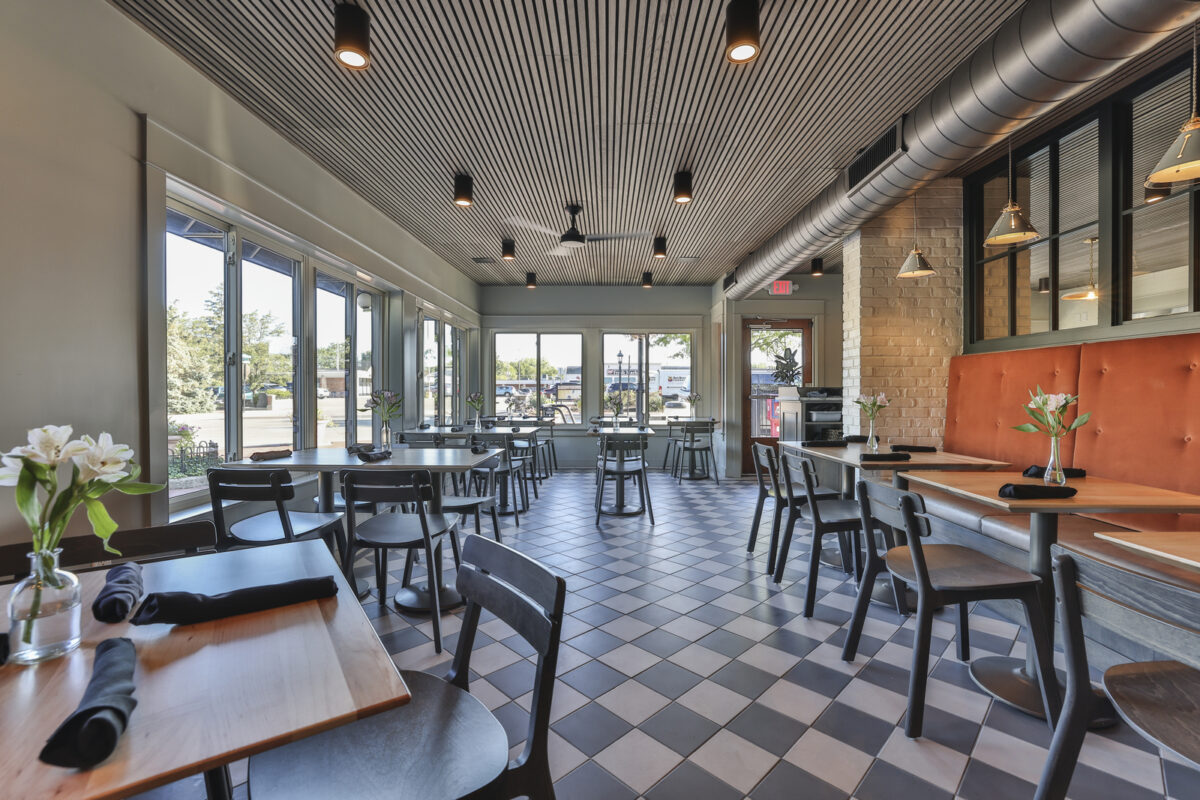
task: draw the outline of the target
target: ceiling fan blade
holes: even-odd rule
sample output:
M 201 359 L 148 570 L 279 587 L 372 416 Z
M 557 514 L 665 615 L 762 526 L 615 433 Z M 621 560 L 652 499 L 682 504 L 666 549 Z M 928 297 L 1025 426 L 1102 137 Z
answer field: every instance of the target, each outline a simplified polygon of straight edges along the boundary
M 548 252 L 548 255 L 564 257 L 572 254 L 576 249 L 559 246 Z
M 586 237 L 587 241 L 599 241 L 629 239 L 650 238 L 654 234 L 646 231 L 639 231 L 637 232 L 605 233 L 599 234 L 588 234 Z
M 520 217 L 510 217 L 505 221 L 518 227 L 556 237 L 560 235 L 561 232 Z

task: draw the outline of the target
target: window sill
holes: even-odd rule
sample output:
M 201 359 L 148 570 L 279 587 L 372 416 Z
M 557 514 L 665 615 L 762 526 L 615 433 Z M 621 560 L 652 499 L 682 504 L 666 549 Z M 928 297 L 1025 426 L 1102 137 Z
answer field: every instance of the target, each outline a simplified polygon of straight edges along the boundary
M 211 519 L 212 508 L 210 498 L 206 495 L 198 495 L 183 501 L 189 504 L 179 508 L 170 509 L 168 516 L 168 524 L 174 524 L 203 519 Z M 294 478 L 293 484 L 298 487 L 317 483 L 317 476 L 312 473 Z M 227 500 L 222 503 L 222 509 L 238 506 L 246 501 Z

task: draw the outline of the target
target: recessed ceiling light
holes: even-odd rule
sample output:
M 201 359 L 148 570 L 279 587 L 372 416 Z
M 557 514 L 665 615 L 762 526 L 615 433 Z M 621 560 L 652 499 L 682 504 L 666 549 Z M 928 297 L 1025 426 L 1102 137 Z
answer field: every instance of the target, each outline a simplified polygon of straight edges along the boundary
M 348 68 L 358 70 L 366 69 L 370 63 L 370 47 L 369 43 L 370 19 L 368 12 L 359 6 L 348 3 L 339 3 L 334 7 L 335 25 L 334 41 L 335 47 L 334 54 L 338 62 Z

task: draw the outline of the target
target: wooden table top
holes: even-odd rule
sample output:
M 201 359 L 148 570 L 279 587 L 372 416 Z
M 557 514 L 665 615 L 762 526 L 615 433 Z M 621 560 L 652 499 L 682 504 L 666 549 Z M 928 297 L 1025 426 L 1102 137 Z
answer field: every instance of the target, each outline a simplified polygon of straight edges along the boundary
M 1078 494 L 1070 498 L 1025 500 L 999 498 L 999 488 L 1006 483 L 1034 483 L 1041 484 L 1041 480 L 1025 478 L 1018 473 L 1006 472 L 916 472 L 904 474 L 911 484 L 920 484 L 1013 513 L 1179 513 L 1200 511 L 1200 496 L 1171 490 L 1096 477 L 1069 479 L 1068 486 L 1075 488 Z
M 1115 531 L 1094 533 L 1096 537 L 1113 543 L 1122 547 L 1200 571 L 1200 532 L 1194 531 Z
M 30 668 L 12 664 L 0 668 L 0 725 L 4 738 L 0 758 L 6 799 L 67 798 L 78 799 L 126 797 L 403 704 L 411 699 L 406 685 L 323 542 L 307 541 L 144 564 L 143 577 L 147 591 L 194 591 L 208 594 L 304 577 L 334 576 L 340 590 L 336 597 L 191 626 L 108 624 L 96 622 L 89 607 L 104 582 L 105 570 L 82 573 L 82 646 L 66 656 Z M 137 706 L 113 756 L 91 770 L 79 771 L 46 765 L 36 758 L 49 735 L 76 707 L 90 678 L 95 646 L 103 639 L 122 636 L 132 639 L 138 652 L 135 676 Z M 5 601 L 12 586 L 0 587 L 0 601 Z
M 594 430 L 589 428 L 586 435 L 597 437 L 604 435 L 643 436 L 651 436 L 655 435 L 655 431 L 651 428 L 647 427 L 643 429 L 636 427 L 614 427 L 605 427 Z
M 842 447 L 804 447 L 801 441 L 780 441 L 778 446 L 800 452 L 807 456 L 835 462 L 843 465 L 858 467 L 864 470 L 901 470 L 906 471 L 919 469 L 928 470 L 989 470 L 1002 469 L 1011 465 L 1005 462 L 939 451 L 934 453 L 924 452 L 909 453 L 910 459 L 899 461 L 860 461 L 863 454 L 872 452 L 865 443 L 852 443 Z M 878 453 L 884 455 L 891 455 L 890 449 L 881 448 Z
M 479 455 L 466 448 L 394 448 L 391 459 L 375 462 L 363 462 L 355 455 L 347 453 L 344 447 L 330 447 L 294 451 L 290 457 L 258 462 L 247 459 L 223 464 L 227 468 L 261 468 L 280 467 L 299 472 L 335 472 L 345 469 L 424 469 L 434 473 L 467 471 L 504 452 L 497 449 L 490 449 Z

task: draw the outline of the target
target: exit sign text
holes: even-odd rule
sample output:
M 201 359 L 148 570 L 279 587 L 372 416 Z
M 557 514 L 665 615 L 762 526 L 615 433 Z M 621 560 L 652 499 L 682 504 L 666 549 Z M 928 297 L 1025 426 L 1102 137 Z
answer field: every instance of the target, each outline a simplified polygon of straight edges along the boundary
M 789 280 L 774 280 L 770 286 L 769 291 L 769 295 L 790 295 L 793 290 L 793 282 Z

